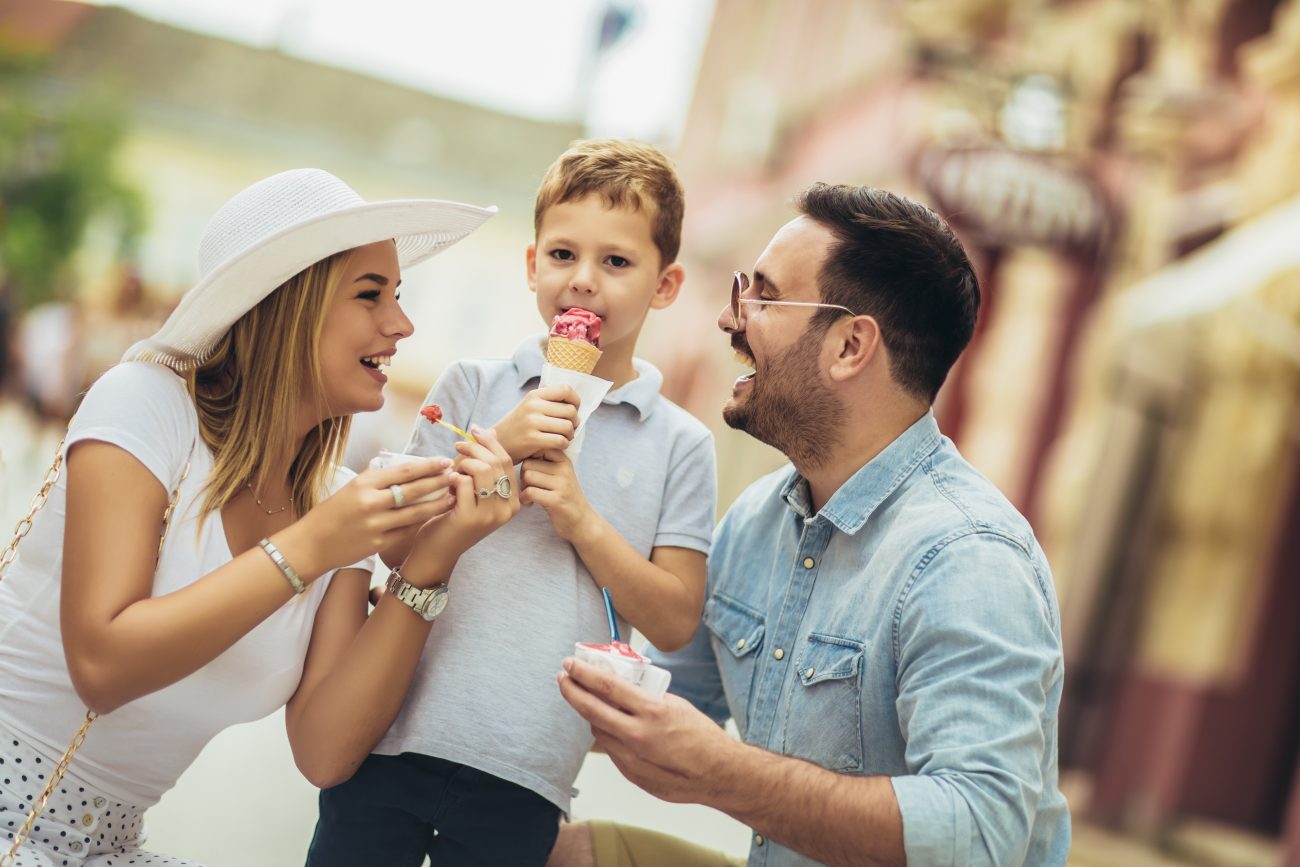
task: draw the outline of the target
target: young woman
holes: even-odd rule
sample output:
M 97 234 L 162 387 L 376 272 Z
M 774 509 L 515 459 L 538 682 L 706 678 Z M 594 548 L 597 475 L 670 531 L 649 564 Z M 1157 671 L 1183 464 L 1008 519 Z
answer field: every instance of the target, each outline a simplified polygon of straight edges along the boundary
M 190 864 L 141 851 L 141 813 L 170 788 L 208 740 L 227 725 L 259 718 L 285 705 L 289 737 L 298 766 L 316 786 L 345 780 L 382 735 L 400 706 L 434 617 L 456 592 L 445 585 L 458 556 L 518 511 L 510 459 L 489 430 L 458 446 L 461 460 L 432 459 L 354 475 L 337 466 L 353 414 L 383 405 L 384 368 L 413 328 L 398 304 L 401 267 L 423 260 L 470 233 L 494 211 L 434 200 L 366 203 L 341 181 L 320 170 L 294 170 L 260 181 L 227 203 L 207 227 L 200 248 L 200 278 L 156 335 L 134 347 L 90 389 L 68 431 L 64 467 L 0 583 L 0 830 L 13 842 L 87 710 L 100 715 L 15 856 L 20 865 Z M 368 617 L 367 595 L 375 551 L 413 535 L 411 552 Z

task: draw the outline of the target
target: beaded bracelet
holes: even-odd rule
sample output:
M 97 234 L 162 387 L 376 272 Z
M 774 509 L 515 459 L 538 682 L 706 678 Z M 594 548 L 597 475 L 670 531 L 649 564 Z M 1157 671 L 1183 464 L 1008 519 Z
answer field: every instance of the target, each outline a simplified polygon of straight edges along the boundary
M 298 574 L 287 561 L 277 547 L 267 538 L 262 538 L 259 542 L 260 546 L 277 566 L 293 589 L 295 594 L 302 594 L 306 589 L 306 585 Z

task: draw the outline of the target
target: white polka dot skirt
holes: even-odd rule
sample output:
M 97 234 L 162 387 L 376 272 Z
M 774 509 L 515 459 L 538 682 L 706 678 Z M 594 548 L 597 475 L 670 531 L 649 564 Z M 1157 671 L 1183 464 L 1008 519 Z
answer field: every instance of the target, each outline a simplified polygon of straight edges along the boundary
M 120 803 L 110 795 L 88 786 L 76 776 L 74 762 L 53 793 L 27 840 L 17 852 L 15 867 L 130 867 L 134 865 L 153 865 L 171 867 L 203 867 L 197 862 L 150 853 L 139 847 L 144 842 L 143 811 L 131 805 Z M 34 801 L 40 797 L 57 760 L 36 752 L 10 734 L 0 731 L 0 824 L 0 856 L 8 851 L 17 832 L 23 825 Z

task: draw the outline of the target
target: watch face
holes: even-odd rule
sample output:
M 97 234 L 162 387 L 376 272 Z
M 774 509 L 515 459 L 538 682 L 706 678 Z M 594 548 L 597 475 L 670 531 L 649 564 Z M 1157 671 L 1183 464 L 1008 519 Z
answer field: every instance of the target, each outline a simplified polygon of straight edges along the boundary
M 446 607 L 448 602 L 448 592 L 447 587 L 443 586 L 434 589 L 434 591 L 426 603 L 424 607 L 423 617 L 427 620 L 432 620 L 442 613 Z

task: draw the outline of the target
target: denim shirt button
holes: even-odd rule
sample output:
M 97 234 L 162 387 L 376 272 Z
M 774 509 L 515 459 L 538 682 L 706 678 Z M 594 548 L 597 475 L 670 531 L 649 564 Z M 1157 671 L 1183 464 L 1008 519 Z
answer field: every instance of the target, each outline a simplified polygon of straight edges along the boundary
M 777 648 L 774 652 L 774 658 L 779 661 L 783 659 L 784 655 L 783 649 Z
M 815 675 L 815 670 L 813 667 L 809 667 L 806 672 L 805 678 L 810 679 Z
M 815 560 L 810 557 L 806 557 L 803 561 L 803 566 L 807 569 L 812 569 L 815 564 Z
M 757 846 L 763 846 L 765 843 L 765 838 L 759 834 L 754 835 L 754 844 Z
M 741 650 L 746 646 L 746 641 L 743 637 L 736 642 L 736 649 Z

